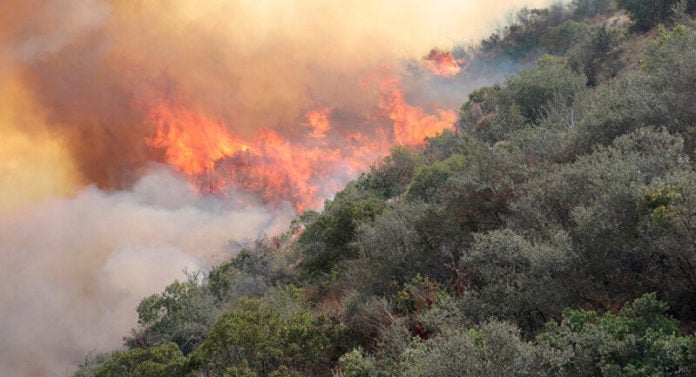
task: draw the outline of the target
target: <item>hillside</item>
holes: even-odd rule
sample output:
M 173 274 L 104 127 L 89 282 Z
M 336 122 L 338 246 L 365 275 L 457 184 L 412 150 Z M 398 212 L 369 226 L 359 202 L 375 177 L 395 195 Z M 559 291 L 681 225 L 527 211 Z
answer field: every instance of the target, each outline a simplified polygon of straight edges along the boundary
M 479 88 L 463 99 L 455 129 L 428 139 L 424 148 L 398 147 L 326 202 L 322 212 L 305 211 L 282 236 L 263 239 L 208 272 L 190 272 L 188 281 L 172 283 L 162 292 L 143 299 L 137 307 L 139 326 L 125 338 L 125 350 L 88 356 L 73 376 L 690 376 L 696 376 L 696 113 L 696 38 L 693 2 L 577 0 L 566 6 L 520 10 L 509 24 L 475 46 L 458 48 L 454 56 L 466 60 L 471 71 L 510 62 L 527 67 L 494 85 Z

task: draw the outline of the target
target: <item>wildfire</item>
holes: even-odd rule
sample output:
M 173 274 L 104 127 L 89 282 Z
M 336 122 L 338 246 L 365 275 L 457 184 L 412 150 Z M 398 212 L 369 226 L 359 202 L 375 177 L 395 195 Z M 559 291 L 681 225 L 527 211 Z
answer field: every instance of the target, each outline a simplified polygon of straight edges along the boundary
M 305 117 L 307 121 L 309 126 L 312 130 L 311 137 L 320 139 L 326 137 L 326 134 L 329 130 L 330 126 L 328 117 L 330 112 L 330 108 L 322 108 L 317 110 L 313 110 L 306 113 Z
M 291 202 L 299 213 L 308 208 L 319 208 L 324 200 L 380 157 L 384 156 L 394 144 L 418 146 L 424 144 L 424 138 L 434 136 L 443 130 L 452 128 L 456 118 L 455 111 L 438 109 L 435 114 L 429 114 L 419 107 L 408 105 L 395 76 L 387 75 L 379 78 L 377 88 L 380 101 L 375 108 L 379 111 L 378 119 L 367 118 L 373 121 L 375 129 L 342 131 L 331 126 L 331 108 L 323 107 L 307 111 L 302 122 L 304 134 L 292 139 L 267 128 L 260 128 L 252 139 L 246 141 L 236 135 L 224 123 L 213 121 L 204 115 L 185 108 L 178 108 L 164 101 L 150 111 L 150 119 L 156 127 L 156 134 L 145 141 L 151 148 L 164 150 L 166 162 L 186 175 L 201 192 L 226 193 L 230 188 L 252 193 L 271 203 Z
M 292 143 L 277 133 L 267 129 L 261 129 L 254 139 L 254 152 L 236 155 L 219 162 L 216 167 L 213 179 L 217 180 L 218 185 L 227 188 L 234 188 L 258 194 L 268 201 L 290 201 L 299 213 L 308 207 L 318 207 L 321 203 L 320 186 L 318 178 L 328 174 L 330 167 L 337 157 L 331 151 L 327 151 Z
M 425 138 L 435 136 L 446 129 L 453 129 L 457 116 L 454 111 L 438 109 L 436 115 L 430 114 L 426 114 L 422 108 L 410 105 L 406 103 L 404 93 L 398 88 L 398 81 L 394 78 L 384 80 L 380 85 L 380 88 L 383 98 L 380 104 L 380 108 L 388 112 L 390 118 L 393 122 L 393 130 L 396 143 L 402 145 L 423 145 L 425 142 Z
M 461 70 L 461 66 L 466 63 L 464 59 L 455 59 L 451 52 L 437 49 L 432 49 L 428 55 L 423 58 L 428 64 L 426 64 L 433 74 L 441 76 L 450 77 L 457 75 Z
M 212 121 L 201 114 L 184 109 L 175 109 L 164 104 L 160 104 L 150 112 L 150 117 L 157 127 L 156 135 L 146 139 L 146 143 L 153 148 L 163 148 L 166 152 L 167 162 L 182 172 L 190 176 L 197 176 L 211 171 L 214 167 L 216 162 L 226 157 L 232 156 L 239 152 L 251 150 L 250 146 L 239 139 L 229 134 L 222 123 Z
M 187 109 L 176 108 L 164 101 L 150 111 L 150 118 L 157 128 L 154 136 L 147 138 L 146 142 L 152 149 L 164 149 L 166 162 L 187 176 L 201 192 L 222 193 L 231 188 L 238 189 L 257 194 L 267 201 L 290 201 L 299 213 L 309 206 L 318 207 L 325 193 L 321 192 L 318 178 L 330 174 L 330 168 L 341 159 L 337 149 L 308 147 L 298 143 L 292 143 L 274 131 L 261 128 L 250 142 L 236 136 L 222 123 L 213 121 L 201 114 Z M 312 128 L 311 137 L 324 137 L 329 128 L 328 119 L 329 108 L 309 111 L 306 116 Z

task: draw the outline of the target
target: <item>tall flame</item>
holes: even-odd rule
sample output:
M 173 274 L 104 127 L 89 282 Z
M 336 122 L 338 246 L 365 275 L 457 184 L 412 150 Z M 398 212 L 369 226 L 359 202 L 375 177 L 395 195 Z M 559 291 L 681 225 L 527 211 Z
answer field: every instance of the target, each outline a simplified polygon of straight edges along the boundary
M 185 109 L 177 109 L 161 104 L 151 111 L 150 115 L 153 121 L 157 126 L 157 133 L 152 137 L 146 139 L 147 144 L 153 148 L 163 148 L 166 152 L 166 158 L 168 162 L 187 175 L 194 176 L 206 173 L 213 169 L 216 162 L 226 157 L 232 156 L 241 151 L 246 151 L 251 148 L 239 139 L 229 134 L 222 123 L 212 121 L 201 114 Z
M 203 192 L 224 193 L 231 188 L 259 195 L 265 202 L 289 201 L 299 213 L 308 208 L 318 208 L 324 200 L 359 172 L 367 168 L 375 159 L 385 155 L 393 144 L 423 146 L 425 138 L 434 136 L 446 129 L 452 129 L 457 117 L 455 111 L 438 109 L 435 114 L 428 114 L 422 108 L 408 104 L 395 76 L 383 73 L 376 77 L 379 103 L 375 105 L 378 114 L 376 119 L 370 119 L 376 128 L 369 135 L 356 131 L 347 132 L 336 129 L 331 123 L 332 110 L 325 106 L 307 111 L 304 116 L 303 134 L 293 139 L 266 128 L 260 128 L 249 141 L 235 134 L 226 124 L 210 120 L 206 115 L 162 101 L 150 110 L 151 121 L 156 127 L 156 134 L 146 139 L 147 145 L 156 150 L 163 150 L 165 161 L 184 174 Z
M 331 109 L 325 107 L 320 109 L 314 110 L 307 112 L 305 116 L 309 125 L 312 130 L 310 136 L 314 138 L 322 138 L 326 137 L 326 133 L 330 128 L 328 117 Z
M 380 84 L 380 90 L 382 97 L 379 107 L 388 112 L 390 118 L 393 122 L 393 130 L 396 143 L 402 145 L 423 145 L 426 138 L 435 136 L 446 129 L 453 129 L 457 116 L 453 110 L 436 109 L 437 115 L 430 114 L 426 114 L 422 108 L 410 105 L 406 102 L 404 94 L 398 86 L 398 82 L 394 76 L 383 80 Z
M 466 63 L 464 59 L 455 59 L 451 52 L 437 49 L 432 49 L 428 55 L 423 58 L 427 63 L 428 68 L 433 74 L 446 77 L 451 77 L 460 73 L 462 65 Z

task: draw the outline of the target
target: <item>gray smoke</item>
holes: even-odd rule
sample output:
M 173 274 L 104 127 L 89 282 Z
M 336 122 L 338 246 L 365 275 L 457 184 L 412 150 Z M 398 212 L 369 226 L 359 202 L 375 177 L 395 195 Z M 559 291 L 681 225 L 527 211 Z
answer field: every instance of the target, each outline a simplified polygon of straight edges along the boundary
M 136 323 L 135 307 L 143 297 L 160 291 L 175 279 L 186 279 L 182 270 L 197 271 L 230 257 L 229 241 L 242 241 L 255 238 L 264 233 L 277 233 L 285 228 L 294 214 L 289 205 L 273 211 L 251 205 L 242 208 L 232 206 L 233 198 L 199 197 L 184 180 L 162 167 L 158 167 L 138 181 L 131 190 L 107 193 L 94 187 L 85 188 L 73 198 L 56 198 L 15 212 L 12 217 L 0 219 L 0 305 L 3 314 L 0 323 L 0 374 L 4 376 L 36 376 L 59 375 L 71 364 L 77 364 L 89 350 L 105 351 L 121 346 L 121 339 Z

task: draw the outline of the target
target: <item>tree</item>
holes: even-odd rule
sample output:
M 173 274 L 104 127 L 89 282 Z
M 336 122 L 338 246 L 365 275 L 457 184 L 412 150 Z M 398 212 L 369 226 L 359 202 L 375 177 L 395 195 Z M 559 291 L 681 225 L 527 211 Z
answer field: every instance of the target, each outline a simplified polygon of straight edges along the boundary
M 672 10 L 681 0 L 616 0 L 617 6 L 629 13 L 633 22 L 632 28 L 637 31 L 643 32 L 648 30 L 662 22 L 668 21 L 673 12 Z M 687 12 L 693 12 L 696 8 L 696 1 L 692 0 L 687 0 Z
M 654 252 L 654 259 L 660 261 L 654 268 L 656 287 L 682 319 L 696 319 L 696 174 L 690 166 L 685 166 L 671 174 L 654 182 L 644 190 L 639 207 L 643 215 L 640 226 L 643 242 Z
M 469 101 L 462 108 L 461 114 L 460 127 L 487 142 L 494 142 L 506 139 L 508 135 L 528 125 L 538 125 L 544 120 L 547 114 L 547 109 L 552 105 L 563 105 L 567 107 L 573 104 L 576 94 L 581 93 L 587 78 L 572 71 L 562 59 L 547 55 L 537 60 L 535 66 L 508 78 L 503 87 L 495 86 L 478 90 L 470 94 Z
M 543 238 L 548 229 L 562 229 L 570 234 L 573 250 L 579 259 L 577 264 L 575 289 L 581 299 L 597 308 L 601 308 L 612 302 L 625 300 L 628 295 L 643 293 L 648 290 L 660 290 L 658 281 L 653 281 L 655 266 L 661 264 L 661 259 L 654 254 L 655 249 L 643 239 L 641 200 L 648 185 L 680 167 L 684 158 L 682 139 L 663 130 L 641 129 L 630 134 L 618 137 L 610 147 L 597 147 L 594 153 L 579 157 L 574 163 L 562 165 L 538 177 L 527 184 L 528 192 L 514 204 L 515 216 L 511 217 L 511 224 L 521 233 Z
M 112 355 L 112 359 L 99 369 L 94 377 L 193 377 L 194 375 L 191 370 L 187 359 L 175 343 L 166 343 L 159 346 L 150 348 L 135 348 L 125 352 L 117 351 Z
M 191 357 L 197 370 L 218 375 L 237 373 L 255 374 L 261 376 L 270 376 L 297 373 L 307 376 L 321 375 L 329 369 L 338 326 L 324 317 L 312 317 L 308 312 L 280 312 L 265 302 L 258 299 L 242 298 L 235 303 L 233 308 L 220 317 L 207 338 L 196 350 Z
M 615 77 L 622 67 L 621 56 L 621 51 L 618 47 L 623 38 L 621 31 L 614 29 L 610 29 L 603 25 L 587 31 L 586 38 L 568 51 L 568 55 L 569 64 L 573 71 L 579 74 L 584 74 L 587 79 L 587 85 L 594 87 L 600 83 Z
M 601 317 L 596 312 L 580 310 L 566 310 L 561 324 L 549 323 L 547 331 L 537 337 L 537 342 L 564 356 L 558 375 L 574 377 L 609 376 L 693 376 L 696 371 L 696 336 L 679 336 L 678 331 L 678 321 L 666 315 L 667 305 L 663 302 L 657 300 L 655 294 L 651 293 L 640 297 L 624 306 L 618 314 L 608 313 Z
M 469 289 L 464 297 L 465 304 L 463 308 L 470 318 L 481 320 L 492 317 L 504 320 L 514 320 L 525 333 L 533 333 L 539 330 L 545 322 L 560 315 L 564 307 L 578 301 L 572 288 L 572 276 L 580 261 L 573 251 L 569 235 L 562 233 L 551 235 L 550 242 L 538 242 L 532 243 L 508 229 L 475 235 L 474 241 L 469 249 L 463 252 L 459 265 L 469 280 Z
M 339 371 L 333 374 L 336 377 L 386 377 L 387 373 L 378 370 L 374 359 L 370 355 L 366 355 L 361 348 L 357 348 L 348 353 L 344 354 L 339 361 Z
M 535 67 L 521 72 L 507 81 L 504 93 L 504 102 L 515 105 L 526 121 L 533 124 L 538 123 L 543 117 L 546 106 L 552 101 L 558 101 L 568 104 L 572 103 L 575 96 L 585 85 L 585 78 L 569 70 L 561 59 L 550 56 L 545 56 L 537 60 Z
M 441 229 L 437 229 L 437 224 L 429 223 L 434 226 L 422 226 L 425 221 L 434 220 L 441 223 L 441 217 L 437 216 L 433 219 L 428 205 L 423 203 L 403 203 L 388 209 L 375 219 L 374 223 L 364 225 L 359 228 L 354 245 L 359 252 L 361 257 L 359 262 L 362 290 L 369 293 L 384 295 L 388 292 L 392 292 L 404 283 L 409 281 L 419 273 L 427 274 L 440 280 L 444 279 L 447 272 L 445 267 L 446 255 L 442 254 L 437 247 L 433 248 L 431 242 L 438 242 L 430 238 L 441 234 Z
M 357 229 L 361 224 L 370 222 L 385 209 L 385 202 L 369 194 L 364 195 L 355 188 L 348 188 L 337 195 L 333 202 L 328 202 L 323 213 L 316 217 L 306 228 L 299 238 L 297 246 L 304 258 L 302 264 L 304 273 L 311 278 L 317 279 L 330 274 L 341 261 L 358 258 L 358 252 L 352 243 L 355 237 Z
M 370 168 L 370 172 L 359 182 L 360 188 L 368 190 L 380 198 L 387 199 L 396 197 L 402 194 L 408 185 L 417 167 L 422 164 L 422 154 L 406 147 L 402 146 L 397 146 L 391 150 L 391 154 Z
M 458 328 L 452 329 L 445 334 L 425 341 L 414 340 L 412 344 L 402 355 L 402 376 L 411 377 L 441 376 L 446 377 L 522 376 L 545 376 L 553 361 L 547 362 L 553 355 L 545 355 L 536 351 L 534 345 L 521 339 L 518 329 L 513 325 L 505 322 L 489 321 L 475 328 L 469 329 Z
M 213 268 L 209 273 L 207 279 L 207 288 L 210 292 L 221 303 L 232 301 L 242 296 L 256 297 L 260 297 L 267 293 L 270 288 L 270 278 L 271 272 L 272 254 L 268 252 L 264 246 L 259 245 L 255 250 L 243 250 L 231 260 Z
M 598 14 L 601 14 L 607 12 L 611 8 L 612 2 L 611 0 L 571 0 L 571 6 L 573 13 L 576 18 L 592 17 Z
M 658 125 L 666 127 L 673 132 L 677 132 L 685 139 L 687 152 L 693 156 L 696 145 L 696 109 L 693 105 L 696 100 L 696 34 L 691 28 L 678 24 L 671 32 L 661 27 L 659 37 L 652 41 L 646 50 L 645 56 L 642 62 L 642 69 L 647 74 L 646 81 L 651 94 L 659 101 L 660 105 L 653 110 L 664 111 L 664 121 Z
M 139 330 L 135 330 L 130 338 L 125 339 L 129 347 L 150 347 L 173 342 L 177 344 L 185 354 L 190 354 L 206 336 L 220 310 L 216 303 L 215 297 L 204 287 L 199 279 L 199 274 L 194 274 L 184 283 L 176 281 L 165 288 L 161 294 L 154 294 L 142 300 L 137 307 Z

